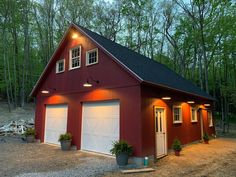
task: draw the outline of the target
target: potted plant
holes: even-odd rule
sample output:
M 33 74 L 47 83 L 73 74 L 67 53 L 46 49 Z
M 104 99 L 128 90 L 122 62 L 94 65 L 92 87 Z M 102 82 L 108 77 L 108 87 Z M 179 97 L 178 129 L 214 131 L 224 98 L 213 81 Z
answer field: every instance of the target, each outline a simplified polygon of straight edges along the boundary
M 175 155 L 178 156 L 180 155 L 180 152 L 182 149 L 180 140 L 176 139 L 175 139 L 172 145 L 173 150 L 175 151 Z
M 57 141 L 60 141 L 61 146 L 61 150 L 66 151 L 66 150 L 70 150 L 71 146 L 72 136 L 70 133 L 64 133 L 66 134 L 62 134 L 59 136 L 59 140 Z
M 28 143 L 32 143 L 36 140 L 35 139 L 36 132 L 34 128 L 27 128 L 23 135 L 26 137 L 26 142 Z
M 209 144 L 209 137 L 208 133 L 205 132 L 203 136 L 203 141 L 204 139 L 205 144 Z
M 113 143 L 113 148 L 109 151 L 114 155 L 116 155 L 116 161 L 119 166 L 124 166 L 128 164 L 128 159 L 130 155 L 132 155 L 133 150 L 132 146 L 128 144 L 125 140 L 118 140 Z

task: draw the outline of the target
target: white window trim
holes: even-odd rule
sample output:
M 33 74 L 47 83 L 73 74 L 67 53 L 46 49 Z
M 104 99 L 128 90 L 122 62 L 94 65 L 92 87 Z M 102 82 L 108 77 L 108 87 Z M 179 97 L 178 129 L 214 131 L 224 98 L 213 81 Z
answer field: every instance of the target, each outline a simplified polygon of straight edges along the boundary
M 173 114 L 172 113 L 173 117 L 173 124 L 182 123 L 182 107 L 180 106 L 173 106 L 172 110 Z M 180 120 L 176 121 L 177 120 L 174 120 L 175 115 L 174 117 L 174 108 L 180 108 Z
M 208 121 L 209 127 L 213 127 L 213 122 L 212 111 L 207 111 Z M 211 119 L 209 119 L 209 118 L 209 113 L 211 117 Z
M 98 63 L 98 48 L 93 49 L 88 51 L 86 51 L 86 66 L 88 66 L 93 65 Z M 96 58 L 97 56 L 97 61 L 93 63 L 89 64 L 89 57 L 88 59 L 89 55 L 87 54 L 94 52 L 95 50 L 97 54 Z
M 195 107 L 190 107 L 191 123 L 192 122 L 198 122 L 197 113 L 197 108 Z M 195 116 L 195 120 L 191 119 L 193 118 L 192 112 L 192 109 L 196 110 L 194 112 Z
M 69 70 L 71 70 L 76 69 L 81 67 L 81 45 L 77 45 L 79 46 L 74 47 L 69 50 Z M 73 67 L 72 69 L 72 51 L 73 49 L 77 49 L 78 47 L 80 50 L 80 54 L 79 55 L 80 57 L 79 62 L 79 66 Z
M 61 59 L 57 61 L 56 64 L 56 73 L 58 74 L 59 73 L 63 73 L 65 70 L 65 59 Z M 63 61 L 63 71 L 59 71 L 58 68 L 59 70 L 59 62 L 60 62 Z

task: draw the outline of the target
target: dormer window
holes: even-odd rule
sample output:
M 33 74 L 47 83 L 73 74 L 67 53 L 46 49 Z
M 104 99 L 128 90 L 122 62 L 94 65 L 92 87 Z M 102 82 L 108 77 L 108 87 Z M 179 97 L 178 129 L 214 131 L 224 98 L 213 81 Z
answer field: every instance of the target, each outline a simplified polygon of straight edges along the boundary
M 77 46 L 79 47 L 76 47 L 70 50 L 69 57 L 70 61 L 69 62 L 69 68 L 70 70 L 73 69 L 79 68 L 81 65 L 81 46 Z
M 61 73 L 65 71 L 65 59 L 61 59 L 62 60 L 58 60 L 56 63 L 56 73 Z
M 86 52 L 86 66 L 98 63 L 98 49 L 97 48 Z

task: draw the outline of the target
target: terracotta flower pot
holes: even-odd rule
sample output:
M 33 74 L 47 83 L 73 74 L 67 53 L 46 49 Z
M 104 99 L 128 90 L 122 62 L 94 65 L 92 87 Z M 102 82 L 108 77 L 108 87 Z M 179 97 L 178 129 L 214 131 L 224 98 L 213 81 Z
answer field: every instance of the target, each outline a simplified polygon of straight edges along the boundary
M 206 144 L 209 144 L 209 140 L 204 140 L 205 145 Z
M 180 156 L 180 151 L 176 150 L 175 149 L 175 154 L 176 156 Z

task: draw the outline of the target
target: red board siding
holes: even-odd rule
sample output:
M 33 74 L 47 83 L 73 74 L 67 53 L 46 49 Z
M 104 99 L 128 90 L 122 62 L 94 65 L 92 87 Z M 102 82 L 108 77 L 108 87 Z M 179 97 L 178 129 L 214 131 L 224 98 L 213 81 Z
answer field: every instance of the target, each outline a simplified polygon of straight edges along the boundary
M 142 97 L 141 109 L 142 111 L 142 150 L 143 156 L 147 155 L 151 155 L 155 154 L 155 132 L 154 127 L 155 129 L 154 120 L 154 106 L 164 107 L 166 111 L 167 131 L 167 145 L 170 149 L 174 139 L 177 138 L 183 143 L 181 144 L 186 144 L 201 139 L 201 130 L 199 112 L 198 115 L 198 122 L 191 122 L 190 111 L 191 105 L 186 103 L 188 99 L 189 100 L 194 100 L 194 98 L 190 96 L 161 88 L 153 87 L 142 85 L 141 93 Z M 172 109 L 173 105 L 181 105 L 182 109 L 182 118 L 183 122 L 175 124 L 173 122 L 173 116 Z M 207 119 L 204 111 L 203 110 L 204 127 L 210 134 L 214 133 L 214 127 L 210 128 L 208 126 L 208 122 L 204 121 Z M 170 96 L 172 100 L 164 100 L 160 99 L 164 96 Z M 195 98 L 196 100 L 203 103 L 207 100 L 200 100 L 199 98 Z
M 97 64 L 89 66 L 85 66 L 85 61 L 86 51 L 97 48 L 91 41 L 84 36 L 80 36 L 77 40 L 66 40 L 62 45 L 63 47 L 58 50 L 56 57 L 52 59 L 54 64 L 49 68 L 50 70 L 43 79 L 37 93 L 37 97 L 35 121 L 37 133 L 37 137 L 44 141 L 45 109 L 47 104 L 68 104 L 68 114 L 67 129 L 73 136 L 73 142 L 80 150 L 82 107 L 83 102 L 89 102 L 111 100 L 119 100 L 120 104 L 120 138 L 126 140 L 134 146 L 134 155 L 141 155 L 141 149 L 141 104 L 140 87 L 139 82 L 135 79 L 121 67 L 103 52 L 99 48 L 98 51 L 99 59 Z M 81 59 L 81 67 L 73 70 L 68 70 L 69 62 L 69 49 L 79 45 L 81 45 L 82 52 Z M 65 72 L 58 74 L 55 73 L 55 62 L 60 59 L 65 59 Z M 99 84 L 91 82 L 94 86 L 90 88 L 83 87 L 83 85 L 90 76 L 95 80 L 99 80 Z M 40 90 L 49 90 L 50 94 L 46 95 L 41 93 Z

